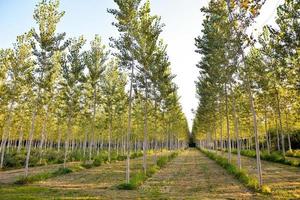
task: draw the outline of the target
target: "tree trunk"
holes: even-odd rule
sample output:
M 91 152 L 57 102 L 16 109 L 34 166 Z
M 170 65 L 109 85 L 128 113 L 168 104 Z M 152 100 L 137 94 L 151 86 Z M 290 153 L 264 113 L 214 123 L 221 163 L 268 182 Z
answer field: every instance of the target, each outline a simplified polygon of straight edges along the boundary
M 221 105 L 219 102 L 219 106 L 220 120 L 220 144 L 222 154 L 223 152 L 223 145 L 224 147 L 223 142 L 223 121 L 222 110 Z
M 21 126 L 20 131 L 18 144 L 17 149 L 17 153 L 19 153 L 21 149 L 22 145 L 23 137 L 24 133 L 23 130 L 23 126 Z
M 279 93 L 275 85 L 276 96 L 277 104 L 277 111 L 279 123 L 279 127 L 281 136 L 281 145 L 282 149 L 281 147 L 283 157 L 285 157 L 285 149 L 284 138 L 283 129 L 282 122 L 281 113 L 280 104 Z
M 4 160 L 5 151 L 9 136 L 6 135 L 10 135 L 10 131 L 12 122 L 12 117 L 13 107 L 14 101 L 12 101 L 9 107 L 8 116 L 7 120 L 6 121 L 5 125 L 3 129 L 3 133 L 2 138 L 3 138 L 1 142 L 1 159 L 0 166 L 1 170 L 3 168 Z
M 286 111 L 285 115 L 286 113 L 286 130 L 288 138 L 289 151 L 292 151 L 291 143 L 289 131 L 289 125 L 288 118 L 288 114 Z
M 67 128 L 67 132 L 65 140 L 65 145 L 64 160 L 63 167 L 66 168 L 66 164 L 68 155 L 69 141 L 69 137 L 71 134 L 71 130 L 72 132 L 71 127 L 71 115 L 69 115 L 68 119 Z
M 146 174 L 147 170 L 147 145 L 148 129 L 148 104 L 148 89 L 147 78 L 145 74 L 145 94 L 144 111 L 144 134 L 143 151 L 143 164 L 144 174 Z
M 95 129 L 95 125 L 96 109 L 96 88 L 94 88 L 93 97 L 93 112 L 92 127 L 92 135 L 90 143 L 89 152 L 89 160 L 91 163 L 92 157 L 92 152 L 94 144 L 94 139 Z
M 234 114 L 233 112 L 234 118 L 234 127 L 235 133 L 237 144 L 237 165 L 240 170 L 242 168 L 241 163 L 240 146 L 239 130 L 238 125 L 239 124 L 238 119 L 236 107 L 236 103 L 235 96 L 233 96 L 233 110 Z
M 267 112 L 266 107 L 265 105 L 264 112 L 264 120 L 265 132 L 267 147 L 267 151 L 270 156 L 270 147 L 268 134 L 267 119 Z
M 112 133 L 112 121 L 111 116 L 110 114 L 109 125 L 109 136 L 108 141 L 109 139 L 108 150 L 108 160 L 110 164 L 111 161 L 111 147 Z
M 228 97 L 227 88 L 227 84 L 225 84 L 225 99 L 226 115 L 226 122 L 227 138 L 228 154 L 228 161 L 231 162 L 231 145 L 230 130 L 229 118 L 228 103 Z
M 39 150 L 41 156 L 42 156 L 43 150 L 43 146 L 46 139 L 46 129 L 48 118 L 49 113 L 49 109 L 47 105 L 46 115 L 44 120 L 43 121 L 42 131 L 41 134 L 41 138 Z
M 281 151 L 280 144 L 279 132 L 278 127 L 278 121 L 276 115 L 274 118 L 276 127 L 276 131 L 277 145 L 277 150 L 280 151 Z
M 58 138 L 57 151 L 60 152 L 60 148 L 61 144 L 62 133 L 60 129 L 60 127 L 58 124 Z
M 28 174 L 28 171 L 29 163 L 31 148 L 33 137 L 33 136 L 35 129 L 35 125 L 37 113 L 37 105 L 34 111 L 33 111 L 31 123 L 31 129 L 29 135 L 29 140 L 27 152 L 25 164 L 25 175 L 27 178 Z
M 83 144 L 83 156 L 85 161 L 86 156 L 86 152 L 87 140 L 87 136 L 88 132 L 87 134 L 88 130 L 86 129 L 83 131 L 85 132 Z

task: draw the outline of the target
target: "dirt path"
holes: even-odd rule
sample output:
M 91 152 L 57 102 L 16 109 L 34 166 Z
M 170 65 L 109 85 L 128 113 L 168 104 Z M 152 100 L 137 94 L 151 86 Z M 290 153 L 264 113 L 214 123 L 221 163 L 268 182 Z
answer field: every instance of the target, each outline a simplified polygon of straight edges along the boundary
M 230 175 L 222 168 L 197 150 L 188 150 L 184 152 L 177 158 L 171 162 L 163 169 L 147 181 L 140 190 L 140 193 L 145 195 L 154 197 L 158 199 L 255 199 L 257 196 L 248 190 L 233 177 Z
M 300 199 L 300 167 L 294 167 L 286 165 L 262 160 L 263 183 L 267 185 L 271 188 L 274 198 L 279 199 L 283 198 L 284 199 Z M 256 177 L 256 159 L 244 156 L 242 156 L 242 167 L 246 169 L 251 174 Z M 235 165 L 237 156 L 238 155 L 232 154 L 233 159 L 232 161 Z M 227 153 L 223 155 L 227 158 Z
M 13 169 L 15 170 L 0 171 L 0 185 L 7 184 L 11 184 L 15 182 L 18 178 L 19 177 L 24 175 L 24 169 Z M 41 166 L 37 167 L 33 167 L 29 168 L 29 174 L 32 175 L 44 172 L 51 172 L 57 170 L 58 168 L 63 166 L 63 164 L 51 164 L 53 165 Z M 77 162 L 69 162 L 71 163 L 67 163 L 67 167 L 69 167 L 74 166 L 80 164 Z

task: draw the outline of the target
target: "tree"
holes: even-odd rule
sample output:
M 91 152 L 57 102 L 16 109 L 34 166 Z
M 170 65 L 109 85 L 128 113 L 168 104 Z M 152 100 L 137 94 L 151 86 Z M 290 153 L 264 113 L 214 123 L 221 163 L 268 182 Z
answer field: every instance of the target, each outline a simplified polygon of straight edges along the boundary
M 83 88 L 83 83 L 85 78 L 83 73 L 84 67 L 82 48 L 85 43 L 84 37 L 83 39 L 82 35 L 79 39 L 72 39 L 70 45 L 68 49 L 68 55 L 62 56 L 61 61 L 62 79 L 61 84 L 61 88 L 63 96 L 64 104 L 64 108 L 67 121 L 67 131 L 65 141 L 64 166 L 66 167 L 70 135 L 72 134 L 72 125 L 76 116 L 79 112 L 80 108 L 80 102 L 81 92 Z
M 110 163 L 111 157 L 111 147 L 112 133 L 114 128 L 113 123 L 115 118 L 125 112 L 125 103 L 127 99 L 126 96 L 125 92 L 126 78 L 118 69 L 118 62 L 113 60 L 109 62 L 104 76 L 104 80 L 102 84 L 101 85 L 102 97 L 102 101 L 108 122 L 109 126 L 109 136 L 108 159 Z
M 95 126 L 96 114 L 97 106 L 99 98 L 99 86 L 101 78 L 103 78 L 103 74 L 105 69 L 105 63 L 107 60 L 108 53 L 105 49 L 105 46 L 102 44 L 101 39 L 97 34 L 94 39 L 91 43 L 91 50 L 90 50 L 86 52 L 84 57 L 85 63 L 88 69 L 88 74 L 87 76 L 91 91 L 91 95 L 90 97 L 93 104 L 92 107 L 92 123 L 91 128 L 92 134 L 90 143 L 89 148 L 89 160 L 91 161 L 92 156 L 92 152 L 95 144 Z
M 58 12 L 59 5 L 59 1 L 46 0 L 42 0 L 36 7 L 34 14 L 34 18 L 37 23 L 39 27 L 39 33 L 34 28 L 32 32 L 34 40 L 31 43 L 33 50 L 32 54 L 35 56 L 36 64 L 34 70 L 34 78 L 35 76 L 33 91 L 35 97 L 32 103 L 33 105 L 31 121 L 31 129 L 29 135 L 29 140 L 28 149 L 26 157 L 25 172 L 25 176 L 29 175 L 28 174 L 28 170 L 31 147 L 33 137 L 35 130 L 35 125 L 36 119 L 38 112 L 42 105 L 46 105 L 48 102 L 47 95 L 47 91 L 51 90 L 52 85 L 53 81 L 53 75 L 56 69 L 53 66 L 53 57 L 56 53 L 64 50 L 68 45 L 68 41 L 61 45 L 65 37 L 65 33 L 57 34 L 55 33 L 57 24 L 63 16 L 64 12 Z
M 7 76 L 8 75 L 5 87 L 6 92 L 5 93 L 7 100 L 7 115 L 5 124 L 3 130 L 3 136 L 2 134 L 3 139 L 1 143 L 1 159 L 0 168 L 2 168 L 4 159 L 5 149 L 7 141 L 9 138 L 10 132 L 12 128 L 12 124 L 14 115 L 14 111 L 20 102 L 20 98 L 22 94 L 23 88 L 26 87 L 26 79 L 30 79 L 30 73 L 32 68 L 33 62 L 31 58 L 31 49 L 29 41 L 31 36 L 30 34 L 26 34 L 18 36 L 17 41 L 14 45 L 14 50 L 8 50 L 7 53 L 6 63 L 3 64 L 8 66 Z
M 141 0 L 130 0 L 126 1 L 118 0 L 114 0 L 118 7 L 118 9 L 109 9 L 108 12 L 115 16 L 116 22 L 112 24 L 117 28 L 120 33 L 120 38 L 116 39 L 111 38 L 112 46 L 118 50 L 118 53 L 115 54 L 118 59 L 119 59 L 121 68 L 125 71 L 128 71 L 130 78 L 128 109 L 127 138 L 126 140 L 127 151 L 126 170 L 126 183 L 128 184 L 130 180 L 130 154 L 131 146 L 130 141 L 132 129 L 131 127 L 132 121 L 132 111 L 133 89 L 134 73 L 135 63 L 135 59 L 132 52 L 134 41 L 133 34 L 136 29 L 138 10 Z

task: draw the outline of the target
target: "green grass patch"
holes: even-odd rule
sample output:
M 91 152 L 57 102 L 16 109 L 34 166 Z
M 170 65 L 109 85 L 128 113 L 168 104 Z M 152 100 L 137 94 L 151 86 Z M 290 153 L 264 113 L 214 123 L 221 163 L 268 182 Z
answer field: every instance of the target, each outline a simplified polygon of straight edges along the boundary
M 172 152 L 171 154 L 167 156 L 163 156 L 159 157 L 155 165 L 148 167 L 146 174 L 140 171 L 135 174 L 133 174 L 129 182 L 130 183 L 122 183 L 118 185 L 117 184 L 117 189 L 124 190 L 134 190 L 138 188 L 146 179 L 150 177 L 154 174 L 160 169 L 166 166 L 167 163 L 173 159 L 178 155 L 178 152 Z
M 53 172 L 45 172 L 34 175 L 28 176 L 23 176 L 19 178 L 19 179 L 15 181 L 15 184 L 20 185 L 22 185 L 31 184 L 31 183 L 40 181 L 55 177 L 59 176 L 73 172 L 71 169 L 67 168 L 59 168 L 59 169 Z
M 286 156 L 291 157 L 300 158 L 300 150 L 290 150 L 286 152 Z
M 129 183 L 122 183 L 117 186 L 118 189 L 123 190 L 134 190 L 138 188 L 138 186 L 140 186 L 147 178 L 147 177 L 144 173 L 140 171 L 140 172 L 137 173 L 132 176 Z
M 300 167 L 300 161 L 292 160 L 287 159 L 289 158 L 282 157 L 284 156 L 280 153 L 282 152 L 275 151 L 270 153 L 270 154 L 266 151 L 262 151 L 260 154 L 261 160 L 264 160 L 277 163 L 288 165 L 296 167 Z M 256 158 L 256 154 L 255 150 L 242 150 L 240 151 L 241 155 L 249 157 Z M 289 151 L 288 152 L 286 156 L 293 157 L 297 157 L 295 156 L 288 156 L 294 154 Z M 233 148 L 232 152 L 233 154 L 237 154 L 237 150 Z M 228 151 L 226 150 L 225 150 L 226 152 Z
M 251 189 L 258 192 L 267 193 L 271 193 L 271 191 L 269 187 L 265 185 L 263 185 L 260 189 L 257 179 L 254 178 L 250 176 L 249 175 L 246 171 L 242 169 L 242 170 L 239 169 L 234 165 L 228 162 L 229 161 L 225 158 L 209 151 L 202 149 L 199 150 L 211 159 L 214 160 L 228 172 L 234 176 L 241 182 L 250 189 Z

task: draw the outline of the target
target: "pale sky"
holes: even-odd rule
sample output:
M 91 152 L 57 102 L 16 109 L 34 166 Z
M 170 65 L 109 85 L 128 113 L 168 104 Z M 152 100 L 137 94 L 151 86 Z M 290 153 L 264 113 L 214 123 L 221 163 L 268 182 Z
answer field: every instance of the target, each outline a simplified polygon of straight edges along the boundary
M 162 37 L 168 45 L 168 52 L 172 66 L 172 72 L 177 75 L 175 81 L 179 88 L 180 101 L 191 128 L 193 116 L 191 109 L 196 109 L 198 102 L 196 96 L 195 81 L 197 80 L 198 72 L 196 65 L 200 59 L 200 55 L 195 53 L 194 38 L 201 34 L 203 16 L 200 11 L 200 8 L 208 4 L 209 0 L 151 0 L 152 13 L 162 16 L 162 21 L 165 25 Z M 67 11 L 58 27 L 58 32 L 66 32 L 68 37 L 76 37 L 83 35 L 89 41 L 93 38 L 95 34 L 99 34 L 107 45 L 111 36 L 117 36 L 118 33 L 111 23 L 114 19 L 106 10 L 115 6 L 113 0 L 61 0 L 61 10 Z M 0 0 L 0 48 L 5 48 L 12 47 L 12 43 L 15 42 L 16 36 L 22 34 L 35 26 L 33 18 L 33 11 L 38 0 Z M 285 0 L 267 0 L 258 19 L 254 29 L 257 29 L 256 35 L 260 32 L 263 25 L 268 24 L 274 24 L 274 18 L 276 15 L 276 7 Z

